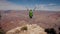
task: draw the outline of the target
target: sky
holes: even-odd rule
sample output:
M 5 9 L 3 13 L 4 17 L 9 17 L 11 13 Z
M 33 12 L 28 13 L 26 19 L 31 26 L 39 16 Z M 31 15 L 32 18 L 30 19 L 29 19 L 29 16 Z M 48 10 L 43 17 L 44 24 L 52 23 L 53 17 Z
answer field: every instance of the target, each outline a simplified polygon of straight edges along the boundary
M 60 0 L 0 0 L 0 10 L 23 10 L 32 9 L 32 11 L 35 7 L 36 9 L 34 10 L 43 10 L 56 11 L 60 11 Z

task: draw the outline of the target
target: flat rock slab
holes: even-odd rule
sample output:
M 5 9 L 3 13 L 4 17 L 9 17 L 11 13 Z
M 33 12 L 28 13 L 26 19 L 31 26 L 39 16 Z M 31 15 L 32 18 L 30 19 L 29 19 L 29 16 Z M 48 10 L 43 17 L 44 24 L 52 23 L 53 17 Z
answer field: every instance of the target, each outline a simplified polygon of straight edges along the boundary
M 20 27 L 15 28 L 6 32 L 6 34 L 46 34 L 46 32 L 44 32 L 44 28 L 41 27 L 36 24 L 28 24 L 24 25 Z M 27 30 L 21 30 L 22 27 L 27 27 Z

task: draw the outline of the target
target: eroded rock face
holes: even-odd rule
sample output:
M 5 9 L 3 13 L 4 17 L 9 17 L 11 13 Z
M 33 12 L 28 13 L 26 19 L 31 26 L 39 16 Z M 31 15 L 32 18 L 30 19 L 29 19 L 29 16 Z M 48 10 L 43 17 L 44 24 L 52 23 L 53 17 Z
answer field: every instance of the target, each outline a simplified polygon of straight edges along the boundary
M 8 31 L 8 32 L 5 33 L 7 34 L 46 34 L 46 32 L 44 32 L 44 28 L 41 27 L 36 24 L 28 24 L 26 25 L 19 27 L 13 29 Z M 23 27 L 22 31 L 21 29 Z M 26 30 L 26 28 L 27 28 L 27 29 Z

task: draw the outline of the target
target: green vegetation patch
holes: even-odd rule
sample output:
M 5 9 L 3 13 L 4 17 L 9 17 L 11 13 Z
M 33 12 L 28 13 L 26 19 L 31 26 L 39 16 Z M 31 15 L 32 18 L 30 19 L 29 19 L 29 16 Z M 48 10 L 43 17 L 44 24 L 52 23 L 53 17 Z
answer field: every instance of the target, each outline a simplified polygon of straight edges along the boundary
M 46 31 L 44 32 L 47 32 L 47 34 L 56 34 L 56 32 L 54 28 L 49 28 L 51 29 L 48 28 L 44 30 Z
M 0 34 L 5 34 L 4 30 L 0 27 Z

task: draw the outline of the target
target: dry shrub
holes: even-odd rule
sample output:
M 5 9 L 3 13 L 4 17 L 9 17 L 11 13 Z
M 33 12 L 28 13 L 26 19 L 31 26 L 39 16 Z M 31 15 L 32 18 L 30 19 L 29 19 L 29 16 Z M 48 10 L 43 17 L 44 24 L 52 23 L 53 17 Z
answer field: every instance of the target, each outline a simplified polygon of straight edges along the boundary
M 0 27 L 0 34 L 5 34 L 4 30 Z
M 22 30 L 27 30 L 27 26 L 25 26 L 20 29 Z
M 54 28 L 49 28 L 51 29 L 48 28 L 44 30 L 46 31 L 44 32 L 47 32 L 47 34 L 56 34 L 56 30 L 55 32 Z

